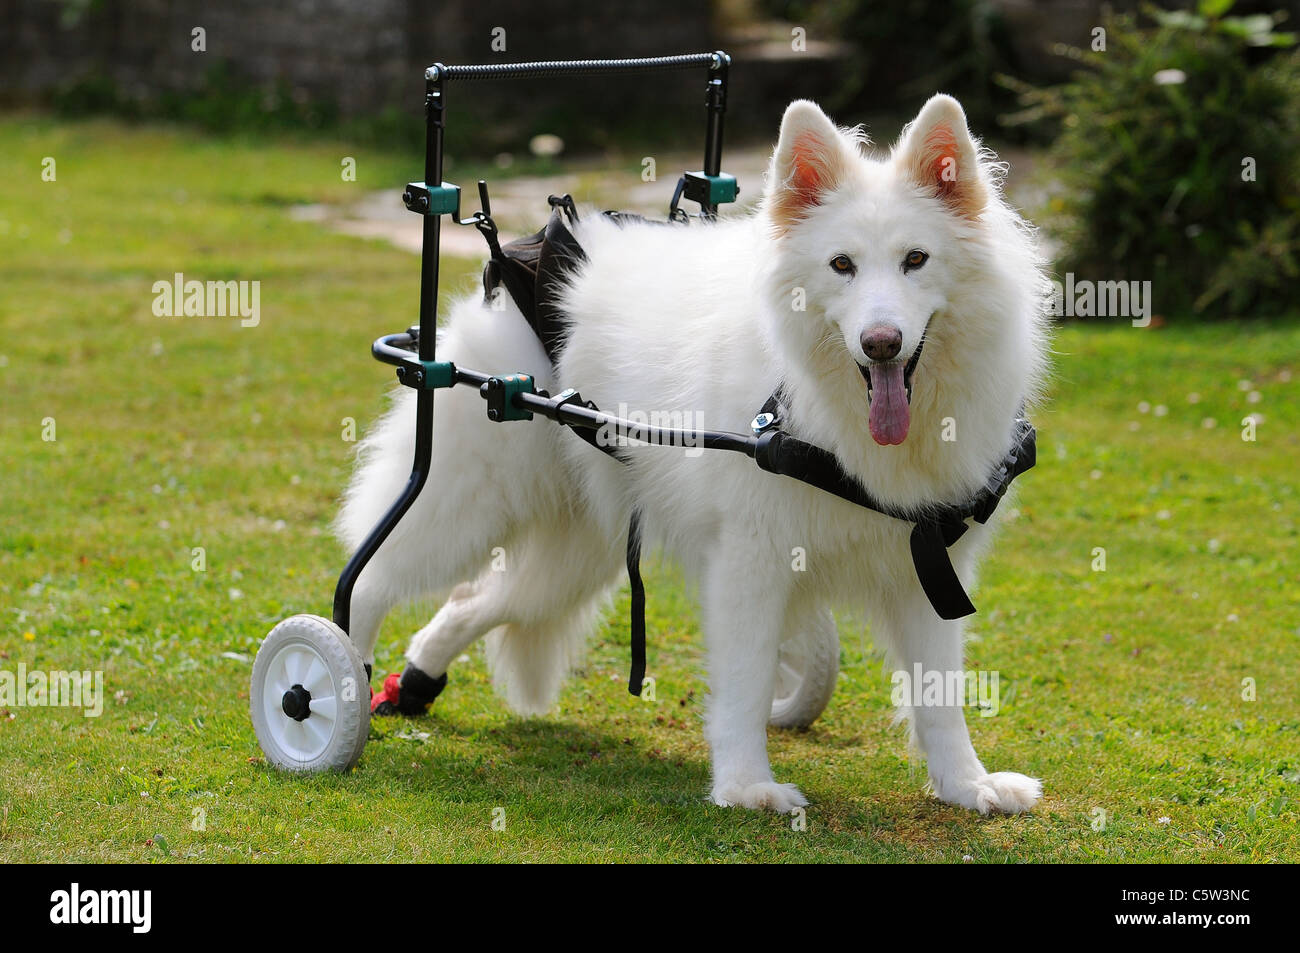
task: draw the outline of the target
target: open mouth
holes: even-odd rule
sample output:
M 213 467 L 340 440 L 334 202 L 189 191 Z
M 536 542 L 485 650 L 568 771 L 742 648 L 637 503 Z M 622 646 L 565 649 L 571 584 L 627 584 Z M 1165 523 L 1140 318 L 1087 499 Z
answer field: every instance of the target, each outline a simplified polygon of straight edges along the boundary
M 870 409 L 869 426 L 873 439 L 882 446 L 899 445 L 905 440 L 910 424 L 910 404 L 912 388 L 912 376 L 916 368 L 925 340 L 924 334 L 908 361 L 874 362 L 866 366 L 858 365 L 867 386 Z

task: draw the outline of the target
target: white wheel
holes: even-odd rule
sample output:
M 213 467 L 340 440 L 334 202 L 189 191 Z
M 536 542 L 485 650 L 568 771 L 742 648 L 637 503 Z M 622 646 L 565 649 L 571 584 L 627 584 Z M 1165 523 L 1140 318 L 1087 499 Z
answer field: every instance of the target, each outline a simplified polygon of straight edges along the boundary
M 250 708 L 257 739 L 269 763 L 283 769 L 309 772 L 346 771 L 359 760 L 369 731 L 369 684 L 362 659 L 348 636 L 330 620 L 305 614 L 287 618 L 274 627 L 260 647 L 253 668 L 250 686 Z
M 769 723 L 775 727 L 807 728 L 817 719 L 830 701 L 837 681 L 840 650 L 838 628 L 830 610 L 820 610 L 787 636 L 780 646 L 776 684 Z

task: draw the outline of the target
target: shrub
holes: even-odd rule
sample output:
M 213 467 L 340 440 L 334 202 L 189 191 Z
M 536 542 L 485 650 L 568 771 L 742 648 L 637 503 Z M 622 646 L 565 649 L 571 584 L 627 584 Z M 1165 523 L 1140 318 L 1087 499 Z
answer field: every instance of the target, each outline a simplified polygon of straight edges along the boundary
M 1300 247 L 1300 200 L 1294 188 L 1300 175 L 1300 63 L 1293 34 L 1274 31 L 1282 15 L 1228 16 L 1233 0 L 1201 0 L 1196 13 L 1145 8 L 1145 19 L 1126 14 L 1105 20 L 1104 50 L 1067 50 L 1085 66 L 1070 82 L 1047 90 L 1021 90 L 1025 118 L 1054 117 L 1061 125 L 1051 153 L 1062 185 L 1045 224 L 1065 246 L 1061 259 L 1078 276 L 1109 280 L 1150 280 L 1156 307 L 1162 312 L 1224 317 L 1250 310 L 1269 314 L 1292 306 Z

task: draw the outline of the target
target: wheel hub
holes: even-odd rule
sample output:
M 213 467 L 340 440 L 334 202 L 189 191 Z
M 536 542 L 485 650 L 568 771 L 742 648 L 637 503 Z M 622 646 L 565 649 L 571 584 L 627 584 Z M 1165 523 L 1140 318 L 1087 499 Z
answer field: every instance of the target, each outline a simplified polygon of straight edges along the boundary
M 283 694 L 281 708 L 288 717 L 300 722 L 308 718 L 311 713 L 310 707 L 311 695 L 301 684 L 295 684 Z

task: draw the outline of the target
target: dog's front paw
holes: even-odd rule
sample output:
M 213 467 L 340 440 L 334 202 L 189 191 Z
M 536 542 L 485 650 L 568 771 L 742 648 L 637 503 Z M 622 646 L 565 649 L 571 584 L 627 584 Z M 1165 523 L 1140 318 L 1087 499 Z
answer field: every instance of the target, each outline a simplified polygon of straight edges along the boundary
M 1042 796 L 1042 785 L 1040 780 L 1012 772 L 998 772 L 982 775 L 970 780 L 948 786 L 938 794 L 942 800 L 987 814 L 994 812 L 1011 814 L 1028 812 Z
M 758 810 L 769 810 L 783 814 L 788 813 L 795 808 L 807 806 L 808 801 L 795 785 L 768 781 L 749 784 L 737 783 L 724 783 L 716 785 L 710 796 L 715 804 L 725 807 L 741 807 Z

